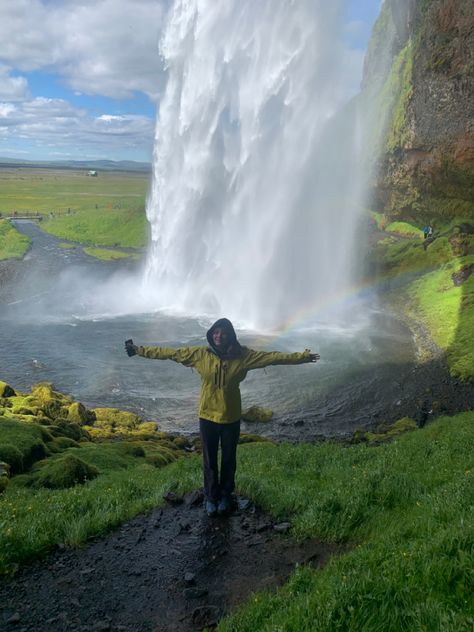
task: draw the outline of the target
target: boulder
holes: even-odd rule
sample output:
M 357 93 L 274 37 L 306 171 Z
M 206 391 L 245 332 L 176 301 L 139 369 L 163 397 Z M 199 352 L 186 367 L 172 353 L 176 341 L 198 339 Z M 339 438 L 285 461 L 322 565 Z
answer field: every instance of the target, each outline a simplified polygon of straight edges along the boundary
M 11 397 L 16 395 L 15 391 L 14 390 L 11 386 L 6 383 L 2 381 L 0 381 L 0 397 L 4 397 L 6 398 Z

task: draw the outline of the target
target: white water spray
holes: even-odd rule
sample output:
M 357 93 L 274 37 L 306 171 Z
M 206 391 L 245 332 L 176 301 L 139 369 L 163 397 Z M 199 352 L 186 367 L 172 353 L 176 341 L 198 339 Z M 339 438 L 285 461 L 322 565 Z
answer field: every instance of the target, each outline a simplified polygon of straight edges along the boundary
M 156 128 L 153 184 L 147 210 L 152 236 L 143 289 L 149 304 L 183 314 L 225 315 L 244 325 L 261 329 L 278 326 L 302 311 L 315 310 L 346 289 L 350 283 L 355 226 L 364 188 L 358 141 L 361 136 L 354 113 L 344 116 L 340 110 L 348 98 L 348 71 L 342 40 L 342 2 L 321 0 L 227 0 L 176 0 L 170 11 L 168 24 L 161 43 L 161 53 L 168 71 L 168 81 Z

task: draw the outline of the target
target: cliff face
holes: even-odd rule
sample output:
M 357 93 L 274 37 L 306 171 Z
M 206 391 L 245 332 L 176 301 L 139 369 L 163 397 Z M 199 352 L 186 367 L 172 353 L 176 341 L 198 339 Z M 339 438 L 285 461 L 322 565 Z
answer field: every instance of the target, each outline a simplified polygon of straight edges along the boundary
M 432 222 L 449 220 L 453 217 L 474 217 L 474 8 L 472 0 L 386 0 L 374 29 L 365 64 L 363 89 L 378 99 L 383 120 L 380 124 L 382 144 L 377 170 L 373 203 L 389 217 Z

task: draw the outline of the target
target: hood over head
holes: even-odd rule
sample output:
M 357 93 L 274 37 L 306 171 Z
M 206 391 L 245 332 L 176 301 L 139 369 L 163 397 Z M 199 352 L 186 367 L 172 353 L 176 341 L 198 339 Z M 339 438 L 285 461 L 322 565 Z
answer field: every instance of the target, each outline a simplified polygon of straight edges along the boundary
M 230 359 L 239 357 L 242 353 L 242 348 L 237 339 L 235 331 L 231 321 L 226 318 L 221 318 L 214 323 L 207 332 L 206 336 L 211 350 L 214 354 L 223 359 Z M 216 328 L 219 328 L 226 332 L 229 342 L 228 348 L 224 352 L 216 348 L 213 341 L 213 333 Z

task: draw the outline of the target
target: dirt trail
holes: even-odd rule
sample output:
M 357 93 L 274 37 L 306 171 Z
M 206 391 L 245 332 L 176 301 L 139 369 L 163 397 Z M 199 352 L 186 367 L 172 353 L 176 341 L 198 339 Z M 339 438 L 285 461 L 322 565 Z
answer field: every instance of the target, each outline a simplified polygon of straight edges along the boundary
M 183 502 L 137 517 L 107 537 L 94 540 L 80 550 L 60 551 L 24 570 L 14 578 L 0 582 L 0 630 L 26 632 L 85 632 L 94 631 L 141 632 L 196 631 L 208 626 L 212 629 L 220 618 L 245 600 L 253 591 L 280 586 L 288 577 L 297 564 L 323 565 L 339 548 L 312 540 L 297 545 L 287 534 L 288 523 L 277 523 L 254 507 L 248 500 L 238 499 L 238 506 L 231 516 L 210 518 L 203 512 L 201 493 L 193 492 L 184 497 Z

